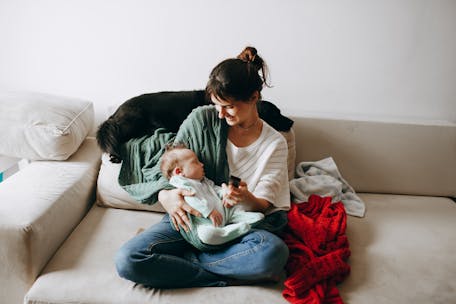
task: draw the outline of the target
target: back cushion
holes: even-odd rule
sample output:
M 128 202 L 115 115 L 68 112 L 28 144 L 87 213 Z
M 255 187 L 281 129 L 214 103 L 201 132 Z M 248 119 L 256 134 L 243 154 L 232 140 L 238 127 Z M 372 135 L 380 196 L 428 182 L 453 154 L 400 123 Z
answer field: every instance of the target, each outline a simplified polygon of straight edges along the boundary
M 456 196 L 456 124 L 449 122 L 406 121 L 402 122 L 386 121 L 375 121 L 332 118 L 300 117 L 293 117 L 295 122 L 294 127 L 296 134 L 296 161 L 316 161 L 328 157 L 332 157 L 336 163 L 341 174 L 357 192 L 442 196 Z

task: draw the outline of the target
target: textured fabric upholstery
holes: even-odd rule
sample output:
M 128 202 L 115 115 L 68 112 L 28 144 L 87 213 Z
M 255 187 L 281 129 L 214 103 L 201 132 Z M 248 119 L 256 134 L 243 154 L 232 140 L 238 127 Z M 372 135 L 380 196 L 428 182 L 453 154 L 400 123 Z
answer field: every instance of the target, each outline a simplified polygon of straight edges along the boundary
M 95 141 L 87 139 L 78 151 L 66 162 L 40 161 L 33 162 L 23 169 L 0 184 L 0 256 L 1 260 L 0 275 L 0 303 L 21 303 L 24 295 L 42 269 L 51 257 L 87 212 L 93 200 L 96 178 L 99 166 L 99 152 Z
M 342 175 L 356 190 L 366 206 L 366 213 L 364 218 L 348 217 L 347 232 L 351 253 L 349 260 L 352 272 L 338 287 L 345 302 L 358 304 L 421 303 L 453 303 L 455 298 L 456 248 L 456 203 L 451 199 L 442 196 L 455 196 L 456 164 L 456 125 L 449 123 L 405 123 L 316 118 L 295 118 L 294 130 L 296 137 L 296 162 L 319 160 L 328 157 L 333 157 Z M 118 248 L 142 228 L 146 228 L 158 221 L 163 214 L 151 212 L 105 208 L 95 205 L 59 249 L 43 270 L 27 294 L 25 303 L 203 303 L 286 303 L 281 293 L 283 287 L 281 283 L 217 288 L 195 288 L 172 290 L 149 289 L 122 279 L 117 275 L 113 259 Z M 55 218 L 63 213 L 54 213 Z
M 450 199 L 431 197 L 373 194 L 360 194 L 369 209 L 365 218 L 348 217 L 347 231 L 352 253 L 349 261 L 353 270 L 346 280 L 339 286 L 342 297 L 347 303 L 370 303 L 374 304 L 407 303 L 450 303 L 454 299 L 456 264 L 454 253 L 456 224 L 456 206 Z M 163 214 L 141 211 L 132 211 L 94 206 L 87 216 L 68 239 L 40 276 L 28 294 L 26 303 L 116 303 L 120 304 L 147 303 L 153 304 L 176 303 L 199 303 L 203 304 L 222 303 L 287 303 L 281 294 L 282 284 L 265 284 L 254 286 L 245 286 L 214 288 L 199 288 L 166 290 L 148 289 L 117 277 L 113 261 L 115 252 L 123 243 L 136 234 L 140 228 L 146 228 L 160 220 Z

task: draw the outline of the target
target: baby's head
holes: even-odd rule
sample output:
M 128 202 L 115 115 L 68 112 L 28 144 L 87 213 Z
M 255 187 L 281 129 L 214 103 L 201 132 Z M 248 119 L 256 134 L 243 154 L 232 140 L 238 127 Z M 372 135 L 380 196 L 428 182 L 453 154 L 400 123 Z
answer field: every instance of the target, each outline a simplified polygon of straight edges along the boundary
M 188 178 L 200 180 L 204 177 L 204 168 L 203 164 L 199 161 L 195 153 L 182 144 L 175 144 L 171 145 L 168 145 L 165 152 L 162 157 L 161 162 L 160 168 L 164 176 L 169 179 L 175 175 L 180 175 Z

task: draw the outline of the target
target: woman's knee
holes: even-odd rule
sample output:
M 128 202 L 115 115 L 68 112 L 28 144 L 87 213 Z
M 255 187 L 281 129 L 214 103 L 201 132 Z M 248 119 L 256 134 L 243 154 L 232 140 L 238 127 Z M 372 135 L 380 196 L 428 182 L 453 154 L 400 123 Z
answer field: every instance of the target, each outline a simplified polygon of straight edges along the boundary
M 259 266 L 260 270 L 265 276 L 270 277 L 275 277 L 279 275 L 283 270 L 285 266 L 288 259 L 289 254 L 289 250 L 287 246 L 284 241 L 274 234 L 266 231 L 261 231 L 260 233 L 262 240 L 263 245 L 262 248 L 262 258 Z
M 115 263 L 116 269 L 120 277 L 131 280 L 135 272 L 134 267 L 135 269 L 135 263 L 132 257 L 132 252 L 126 248 L 125 249 L 125 246 L 120 248 L 117 252 L 115 256 Z
M 115 256 L 115 266 L 119 276 L 123 278 L 140 284 L 144 284 L 148 286 L 155 287 L 156 285 L 154 273 L 160 273 L 159 268 L 160 259 L 158 254 L 152 253 L 144 255 L 139 252 L 131 250 L 125 246 L 118 250 Z

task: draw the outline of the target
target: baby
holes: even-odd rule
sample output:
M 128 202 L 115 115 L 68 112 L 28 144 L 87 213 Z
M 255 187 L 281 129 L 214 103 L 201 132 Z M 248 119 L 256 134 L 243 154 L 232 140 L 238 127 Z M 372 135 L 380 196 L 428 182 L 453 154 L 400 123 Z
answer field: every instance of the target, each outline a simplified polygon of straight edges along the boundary
M 185 196 L 184 199 L 190 206 L 200 212 L 204 218 L 194 217 L 194 223 L 196 230 L 197 236 L 201 242 L 210 245 L 219 245 L 230 241 L 246 233 L 251 229 L 251 225 L 263 219 L 264 215 L 259 212 L 247 212 L 242 210 L 239 205 L 228 208 L 224 207 L 222 200 L 224 192 L 220 186 L 216 186 L 213 182 L 205 177 L 204 168 L 203 164 L 199 161 L 195 153 L 183 145 L 168 146 L 166 151 L 162 156 L 160 168 L 165 177 L 169 179 L 170 184 L 178 188 L 190 190 L 194 193 L 194 196 Z M 186 233 L 181 229 L 181 233 Z

